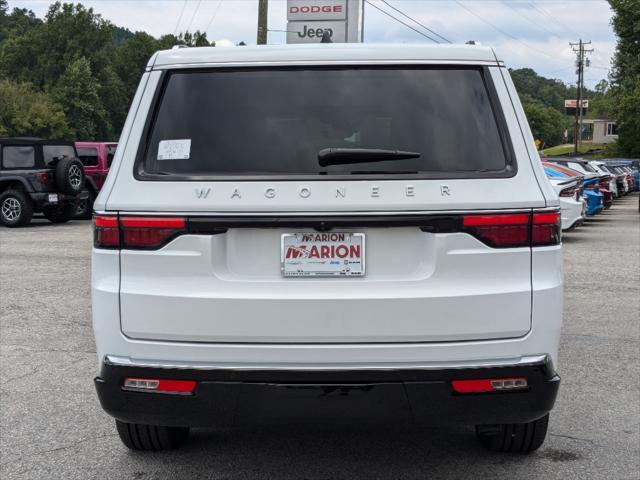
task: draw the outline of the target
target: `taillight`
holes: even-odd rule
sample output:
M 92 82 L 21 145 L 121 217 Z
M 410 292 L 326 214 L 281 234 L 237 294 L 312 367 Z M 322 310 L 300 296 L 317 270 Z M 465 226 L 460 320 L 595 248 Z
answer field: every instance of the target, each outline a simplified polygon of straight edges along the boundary
M 94 246 L 97 248 L 107 248 L 111 249 L 120 247 L 120 241 L 118 221 L 117 216 L 112 216 L 94 215 L 93 219 L 94 227 Z
M 94 216 L 94 247 L 99 248 L 153 249 L 159 248 L 180 234 L 186 232 L 186 222 L 184 218 L 180 217 L 125 217 L 105 216 Z
M 185 219 L 180 217 L 121 217 L 120 222 L 122 230 L 122 248 L 135 248 L 149 249 L 158 248 L 166 243 L 167 241 L 181 233 L 185 230 Z
M 51 182 L 51 178 L 48 172 L 36 172 L 36 181 L 41 184 L 43 185 L 47 185 Z
M 559 194 L 560 197 L 574 197 L 574 196 L 576 192 L 576 186 L 572 186 L 574 187 L 569 187 L 562 190 L 561 191 Z
M 499 214 L 495 215 L 475 215 L 463 217 L 463 227 L 466 231 L 490 246 L 499 248 L 529 246 L 530 218 L 530 214 Z
M 560 243 L 561 237 L 561 216 L 560 212 L 540 212 L 533 214 L 531 241 L 531 246 L 537 246 L 556 245 Z
M 527 379 L 523 377 L 518 377 L 514 378 L 484 379 L 452 380 L 452 389 L 457 393 L 482 393 L 498 391 L 509 391 L 527 389 L 528 385 Z
M 155 379 L 138 378 L 125 378 L 122 389 L 130 391 L 159 393 L 183 395 L 191 395 L 196 387 L 196 381 L 190 380 Z
M 560 212 L 540 212 L 532 214 L 525 213 L 485 215 L 468 215 L 463 217 L 463 230 L 471 234 L 488 245 L 495 248 L 520 247 L 555 245 L 560 243 Z

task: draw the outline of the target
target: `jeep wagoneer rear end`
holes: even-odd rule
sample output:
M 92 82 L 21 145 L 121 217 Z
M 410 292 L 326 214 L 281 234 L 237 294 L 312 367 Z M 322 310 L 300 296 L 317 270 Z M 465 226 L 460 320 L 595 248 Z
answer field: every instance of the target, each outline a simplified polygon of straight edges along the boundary
M 151 59 L 136 93 L 107 182 L 95 203 L 93 267 L 93 315 L 100 370 L 95 384 L 104 410 L 116 418 L 120 437 L 132 449 L 157 449 L 177 446 L 186 439 L 189 427 L 236 424 L 251 420 L 304 418 L 326 414 L 353 421 L 395 412 L 417 422 L 463 422 L 476 425 L 480 440 L 493 450 L 530 451 L 541 445 L 560 381 L 555 371 L 562 310 L 562 270 L 559 203 L 542 169 L 520 104 L 507 70 L 491 49 L 473 46 L 322 45 L 230 49 L 196 48 L 159 52 Z

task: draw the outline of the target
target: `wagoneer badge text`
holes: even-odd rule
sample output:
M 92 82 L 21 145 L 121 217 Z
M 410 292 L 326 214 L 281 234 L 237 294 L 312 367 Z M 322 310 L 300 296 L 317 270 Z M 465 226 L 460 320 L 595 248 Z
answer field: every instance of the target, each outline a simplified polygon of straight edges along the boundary
M 196 197 L 200 199 L 207 199 L 212 192 L 212 188 L 194 188 Z M 382 187 L 373 184 L 369 189 L 369 196 L 373 198 L 377 198 L 381 196 L 382 191 Z M 297 191 L 298 196 L 304 199 L 312 197 L 312 190 L 308 187 L 300 187 Z M 413 185 L 405 185 L 403 191 L 405 197 L 416 197 L 416 187 Z M 271 200 L 277 196 L 277 190 L 272 187 L 267 187 L 263 192 L 264 197 Z M 347 191 L 346 187 L 336 187 L 334 192 L 335 198 L 347 198 Z M 237 186 L 230 191 L 229 198 L 234 199 L 242 199 L 242 192 Z M 440 185 L 440 196 L 451 196 L 451 190 L 449 185 L 444 184 Z

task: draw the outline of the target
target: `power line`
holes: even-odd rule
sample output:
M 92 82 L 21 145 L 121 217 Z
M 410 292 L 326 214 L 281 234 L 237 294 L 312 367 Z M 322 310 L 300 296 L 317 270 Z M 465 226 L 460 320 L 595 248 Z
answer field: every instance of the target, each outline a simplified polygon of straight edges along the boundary
M 541 7 L 538 6 L 532 1 L 528 3 L 536 10 L 544 16 L 548 18 L 561 28 L 564 31 L 568 31 L 574 35 L 580 37 L 580 34 L 571 28 L 561 23 L 552 15 Z
M 187 27 L 186 32 L 188 32 L 189 31 L 201 4 L 202 0 L 198 0 L 198 2 L 192 16 L 190 21 Z
M 525 15 L 515 7 L 513 5 L 509 4 L 508 0 L 503 0 L 502 3 L 506 6 L 508 7 L 520 16 L 530 22 L 537 27 L 542 29 L 554 36 L 555 36 L 559 35 L 555 32 L 553 32 L 548 29 L 544 26 L 529 17 Z
M 187 4 L 187 0 L 184 0 L 183 6 L 177 21 L 174 31 L 174 36 L 176 35 L 181 21 Z
M 213 13 L 210 19 L 204 32 L 207 33 L 218 13 L 222 4 L 223 0 L 219 0 L 214 12 Z
M 440 43 L 438 41 L 432 38 L 428 35 L 418 30 L 410 25 L 395 17 L 386 11 L 377 6 L 368 0 L 364 0 L 367 4 L 371 6 L 403 25 L 417 33 L 423 36 L 436 43 Z
M 458 0 L 455 0 L 457 4 L 479 19 L 493 28 L 500 33 L 516 41 L 524 46 L 529 49 L 538 53 L 554 60 L 554 61 L 559 62 L 560 60 L 553 56 L 548 54 L 545 52 L 529 45 L 516 37 L 503 30 L 487 20 L 477 13 L 466 6 Z
M 443 36 L 421 23 L 402 11 L 391 4 L 386 0 L 380 0 L 385 4 L 402 15 L 415 23 L 443 40 L 448 43 L 453 43 Z

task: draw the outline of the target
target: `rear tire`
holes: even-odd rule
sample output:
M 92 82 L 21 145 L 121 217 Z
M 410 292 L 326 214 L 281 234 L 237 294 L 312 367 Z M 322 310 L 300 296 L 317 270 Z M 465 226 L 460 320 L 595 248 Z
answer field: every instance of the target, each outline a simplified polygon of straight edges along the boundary
M 544 442 L 548 428 L 549 414 L 537 420 L 526 423 L 510 424 L 488 425 L 476 425 L 476 434 L 484 447 L 492 451 L 499 452 L 509 452 L 528 453 L 537 450 Z
M 170 427 L 128 423 L 116 420 L 116 425 L 119 436 L 122 442 L 127 448 L 137 451 L 155 451 L 176 449 L 185 444 L 188 439 L 189 431 L 189 427 Z
M 80 219 L 91 219 L 95 197 L 92 191 L 88 189 L 88 195 L 87 199 L 79 199 L 77 203 L 75 218 Z
M 0 223 L 10 228 L 27 226 L 29 224 L 33 215 L 33 204 L 27 194 L 20 190 L 9 189 L 3 192 L 0 196 Z
M 71 220 L 75 216 L 77 209 L 77 203 L 75 202 L 70 204 L 54 206 L 50 206 L 43 209 L 43 213 L 46 218 L 53 223 L 59 224 L 60 223 L 65 223 Z

